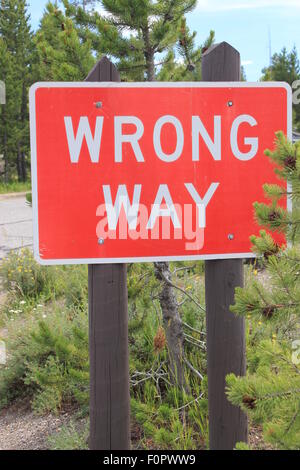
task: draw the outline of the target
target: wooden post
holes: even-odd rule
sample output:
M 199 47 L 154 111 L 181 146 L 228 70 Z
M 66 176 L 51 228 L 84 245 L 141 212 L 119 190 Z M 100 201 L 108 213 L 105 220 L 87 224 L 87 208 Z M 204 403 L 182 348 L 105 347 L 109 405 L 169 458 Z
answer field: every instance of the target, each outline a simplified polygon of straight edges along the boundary
M 129 378 L 128 327 L 127 268 L 125 264 L 107 265 L 89 265 L 89 327 L 90 349 L 90 450 L 130 450 L 130 403 Z M 120 77 L 116 68 L 105 56 L 96 65 L 85 80 L 90 82 L 113 81 L 120 81 Z
M 246 372 L 245 345 L 245 324 L 243 318 L 238 318 L 231 313 L 229 308 L 234 302 L 235 287 L 243 285 L 243 260 L 239 259 L 206 261 L 205 266 L 207 341 L 208 380 L 209 422 L 209 441 L 211 450 L 232 450 L 237 442 L 248 442 L 248 427 L 246 415 L 238 408 L 231 405 L 227 399 L 225 392 L 225 376 L 231 372 L 242 377 Z M 202 81 L 240 81 L 240 53 L 225 42 L 224 42 L 213 46 L 204 53 L 202 59 Z

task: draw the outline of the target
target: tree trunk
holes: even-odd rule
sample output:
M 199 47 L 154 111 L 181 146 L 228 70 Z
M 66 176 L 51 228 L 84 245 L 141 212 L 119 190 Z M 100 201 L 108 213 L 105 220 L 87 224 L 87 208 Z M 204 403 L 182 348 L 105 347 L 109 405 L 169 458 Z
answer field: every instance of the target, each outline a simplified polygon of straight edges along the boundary
M 23 150 L 21 153 L 21 164 L 22 180 L 24 182 L 26 182 L 27 177 L 26 160 L 25 152 Z
M 22 132 L 24 132 L 24 129 L 26 125 L 26 121 L 27 99 L 27 91 L 25 81 L 23 82 L 22 93 L 22 97 L 21 116 L 21 120 Z M 20 167 L 22 182 L 26 182 L 27 174 L 26 169 L 25 152 L 23 148 L 24 144 L 24 139 L 22 136 L 20 144 L 20 148 L 22 149 L 20 152 Z
M 147 81 L 151 81 L 149 82 L 155 81 L 155 69 L 154 58 L 155 54 L 152 46 L 151 46 L 149 34 L 149 26 L 147 25 L 143 31 L 143 37 L 145 45 L 144 54 L 146 63 Z
M 9 180 L 9 164 L 7 150 L 7 132 L 5 128 L 4 135 L 4 178 L 5 184 L 8 184 Z
M 21 157 L 21 153 L 20 144 L 18 144 L 17 157 L 17 165 L 18 181 L 21 182 L 22 182 L 22 174 Z
M 182 323 L 179 312 L 176 298 L 174 290 L 167 280 L 171 280 L 171 276 L 169 264 L 165 262 L 155 263 L 155 272 L 156 278 L 162 283 L 162 288 L 159 297 L 161 307 L 163 316 L 163 323 L 166 335 L 170 363 L 170 367 L 173 383 L 178 385 L 182 389 L 188 392 L 188 387 L 185 379 L 184 368 L 184 340 Z
M 147 67 L 147 81 L 155 81 L 155 74 L 154 57 L 154 53 L 151 51 L 148 56 L 147 61 L 146 59 Z
M 171 372 L 174 384 L 177 384 L 179 387 L 188 391 L 188 387 L 185 379 L 184 368 L 184 339 L 182 323 L 179 313 L 176 298 L 173 287 L 165 279 L 171 280 L 171 274 L 169 264 L 165 262 L 163 263 L 155 263 L 155 275 L 157 279 L 162 285 L 162 289 L 159 298 L 162 312 L 164 329 L 165 329 Z M 143 31 L 143 36 L 145 47 L 144 53 L 146 63 L 147 81 L 155 81 L 155 54 L 149 38 L 149 27 L 147 26 Z

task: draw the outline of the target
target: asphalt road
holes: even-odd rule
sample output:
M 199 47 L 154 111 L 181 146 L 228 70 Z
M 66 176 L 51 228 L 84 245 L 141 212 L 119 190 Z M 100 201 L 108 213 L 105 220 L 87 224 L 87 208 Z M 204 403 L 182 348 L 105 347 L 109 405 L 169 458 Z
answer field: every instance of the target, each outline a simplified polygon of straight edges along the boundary
M 9 252 L 9 251 L 24 247 L 32 247 L 33 241 L 32 212 L 32 208 L 26 204 L 26 200 L 24 195 L 14 197 L 0 196 L 0 259 L 4 258 Z

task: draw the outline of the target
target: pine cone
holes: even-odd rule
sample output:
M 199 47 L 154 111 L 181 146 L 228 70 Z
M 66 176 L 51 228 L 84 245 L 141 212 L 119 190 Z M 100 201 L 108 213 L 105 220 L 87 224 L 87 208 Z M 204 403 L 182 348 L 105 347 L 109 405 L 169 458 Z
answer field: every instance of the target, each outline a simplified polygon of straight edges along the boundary
M 164 349 L 166 344 L 166 340 L 165 333 L 162 327 L 160 326 L 158 329 L 158 330 L 154 339 L 154 350 L 156 354 L 160 353 Z
M 268 319 L 273 317 L 275 311 L 275 307 L 273 306 L 268 306 L 263 309 L 263 314 L 267 319 L 268 317 Z
M 195 65 L 193 63 L 189 63 L 191 64 L 188 64 L 187 69 L 188 71 L 193 72 L 195 69 Z
M 277 244 L 276 244 L 273 251 L 268 251 L 263 254 L 265 255 L 263 255 L 266 260 L 271 256 L 276 255 L 280 250 L 280 246 Z
M 252 410 L 256 408 L 256 399 L 252 397 L 248 396 L 250 395 L 245 395 L 243 398 L 243 404 L 248 408 Z
M 278 218 L 278 213 L 276 211 L 272 211 L 268 216 L 268 220 L 271 222 L 276 221 Z
M 285 158 L 284 163 L 285 167 L 286 167 L 293 170 L 296 168 L 296 161 L 297 161 L 295 156 L 290 155 Z

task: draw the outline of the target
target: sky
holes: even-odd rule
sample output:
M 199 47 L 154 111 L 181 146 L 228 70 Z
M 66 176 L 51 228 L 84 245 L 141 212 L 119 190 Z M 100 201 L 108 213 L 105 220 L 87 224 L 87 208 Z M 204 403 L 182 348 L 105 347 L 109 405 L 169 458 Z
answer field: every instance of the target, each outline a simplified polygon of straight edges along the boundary
M 245 69 L 248 81 L 257 81 L 261 76 L 262 68 L 268 65 L 270 60 L 270 49 L 272 53 L 279 52 L 285 45 L 289 51 L 295 45 L 300 56 L 300 0 L 198 0 L 197 8 L 188 16 L 188 24 L 191 29 L 197 32 L 197 40 L 200 44 L 204 42 L 210 30 L 214 30 L 216 34 L 216 42 L 227 41 L 241 53 L 241 59 Z M 47 0 L 28 0 L 33 29 L 37 28 Z

